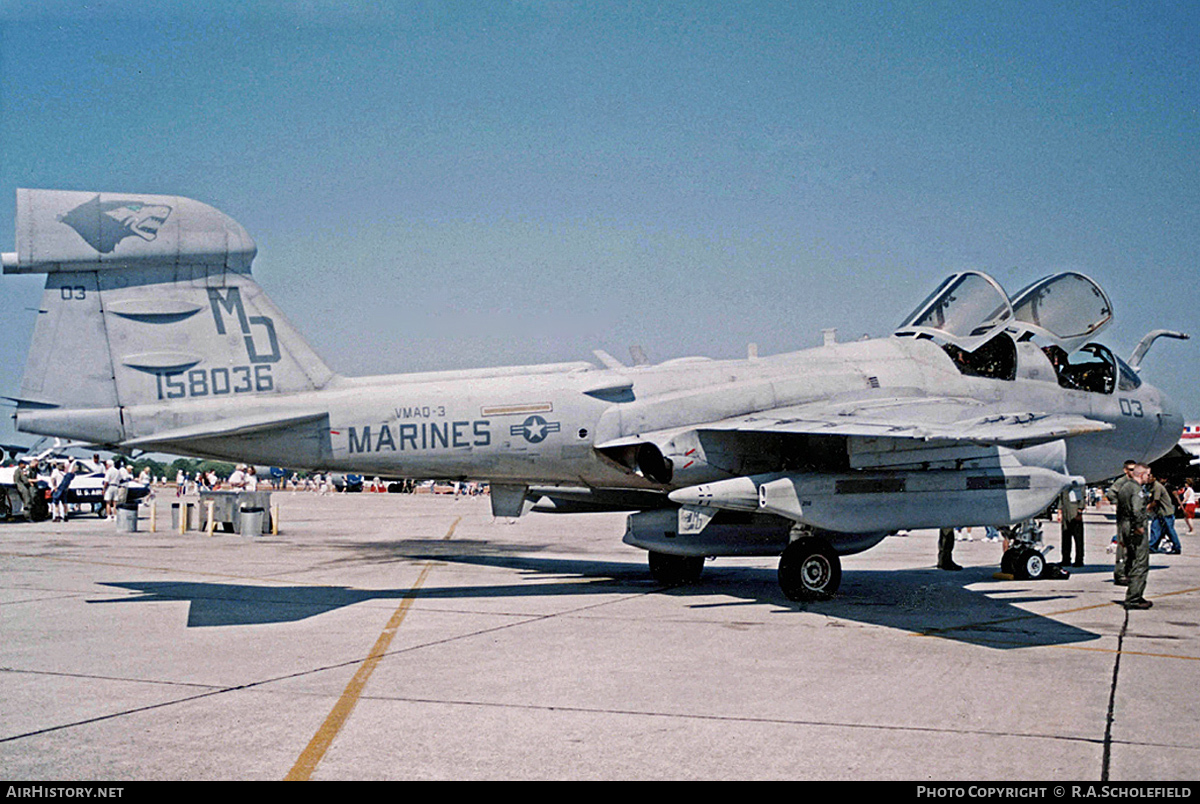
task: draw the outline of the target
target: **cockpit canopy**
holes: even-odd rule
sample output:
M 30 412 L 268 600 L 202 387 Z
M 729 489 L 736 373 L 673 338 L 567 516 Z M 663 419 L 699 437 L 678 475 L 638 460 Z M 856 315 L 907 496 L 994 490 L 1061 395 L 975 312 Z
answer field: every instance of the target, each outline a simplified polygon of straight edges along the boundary
M 977 271 L 966 271 L 949 276 L 901 325 L 894 334 L 912 336 L 926 335 L 971 352 L 1006 328 L 1019 341 L 1033 335 L 1069 353 L 1077 349 L 1112 321 L 1112 306 L 1106 294 L 1091 278 L 1076 272 L 1064 272 L 1038 280 L 1018 293 L 1012 300 L 992 277 Z
M 1053 367 L 1061 387 L 1110 394 L 1117 383 L 1123 390 L 1135 383 L 1137 375 L 1101 345 L 1084 343 L 1109 324 L 1113 318 L 1111 303 L 1102 289 L 1090 278 L 1074 271 L 1048 276 L 1026 287 L 1011 300 L 994 278 L 974 270 L 951 275 L 907 317 L 895 335 L 930 339 L 940 344 L 962 374 L 1008 380 L 1016 378 L 1018 344 L 1033 340 Z
M 988 340 L 1014 318 L 1014 312 L 1007 295 L 995 280 L 982 272 L 968 271 L 951 275 L 902 323 L 896 335 L 927 335 L 950 342 L 969 353 Z
M 1069 353 L 1076 350 L 1109 324 L 1113 317 L 1111 303 L 1102 289 L 1087 276 L 1074 272 L 1065 272 L 1038 280 L 1021 291 L 1011 301 L 1017 323 L 1015 328 L 1053 342 L 1058 347 Z

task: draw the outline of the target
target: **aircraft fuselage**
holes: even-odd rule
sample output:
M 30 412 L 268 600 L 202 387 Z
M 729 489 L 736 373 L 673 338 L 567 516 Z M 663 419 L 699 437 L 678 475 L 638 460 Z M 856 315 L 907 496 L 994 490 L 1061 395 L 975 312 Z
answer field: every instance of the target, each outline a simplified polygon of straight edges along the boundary
M 239 398 L 209 393 L 193 394 L 190 399 L 135 406 L 119 411 L 126 441 L 233 420 L 249 422 L 246 427 L 190 443 L 189 450 L 209 456 L 293 467 L 410 477 L 487 478 L 495 481 L 665 487 L 639 477 L 593 448 L 608 441 L 786 406 L 868 392 L 878 404 L 938 394 L 969 397 L 978 402 L 979 416 L 1040 409 L 1072 412 L 1112 424 L 1117 431 L 1067 439 L 1068 465 L 1073 473 L 1095 482 L 1118 474 L 1123 459 L 1155 457 L 1177 441 L 1183 421 L 1173 404 L 1152 385 L 1105 394 L 1059 387 L 1048 362 L 1036 351 L 1021 353 L 1023 376 L 1011 381 L 961 375 L 941 348 L 926 340 L 892 338 L 821 347 L 770 357 L 741 360 L 695 359 L 622 371 L 572 365 L 339 379 L 321 391 Z M 70 411 L 20 411 L 20 429 L 39 433 L 38 420 L 53 416 L 46 430 L 62 436 Z M 291 414 L 309 421 L 256 439 L 253 421 L 259 412 L 276 420 Z M 690 476 L 681 464 L 670 487 L 714 478 Z M 197 391 L 211 388 L 183 377 L 182 383 Z

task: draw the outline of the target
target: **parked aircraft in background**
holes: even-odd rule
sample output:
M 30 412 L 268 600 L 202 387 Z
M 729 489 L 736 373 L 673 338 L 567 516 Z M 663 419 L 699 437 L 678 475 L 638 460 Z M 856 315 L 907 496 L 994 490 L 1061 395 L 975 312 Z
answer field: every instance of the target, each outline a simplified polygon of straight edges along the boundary
M 38 482 L 44 493 L 50 490 L 50 463 L 69 460 L 76 463 L 77 473 L 70 483 L 64 502 L 69 506 L 69 513 L 77 510 L 75 506 L 90 505 L 93 512 L 102 515 L 105 467 L 89 460 L 67 456 L 50 449 L 34 455 L 39 461 Z M 0 467 L 0 492 L 8 496 L 8 510 L 14 516 L 23 514 L 23 507 L 14 482 L 15 466 Z M 127 502 L 135 502 L 147 496 L 151 490 L 146 484 L 129 480 L 125 485 Z
M 1200 424 L 1194 423 L 1185 425 L 1178 445 L 1192 457 L 1192 462 L 1196 463 L 1200 462 Z
M 1176 445 L 1184 423 L 1173 402 L 1094 338 L 1112 319 L 1111 302 L 1094 280 L 1073 271 L 1042 278 L 1010 298 L 990 276 L 969 270 L 947 278 L 890 337 L 741 360 L 692 358 L 624 366 L 602 352 L 600 366 L 585 362 L 351 378 L 337 375 L 312 351 L 250 276 L 256 245 L 239 224 L 211 207 L 182 197 L 18 190 L 16 252 L 3 255 L 4 273 L 46 273 L 47 281 L 15 414 L 18 430 L 66 437 L 121 450 L 137 449 L 360 474 L 490 481 L 493 512 L 514 517 L 526 511 L 630 511 L 625 542 L 649 550 L 651 571 L 663 581 L 698 577 L 706 556 L 780 555 L 780 586 L 793 600 L 828 597 L 840 584 L 840 556 L 866 550 L 897 529 L 1015 523 L 1035 516 L 1067 487 L 1114 476 L 1125 458 L 1152 459 Z

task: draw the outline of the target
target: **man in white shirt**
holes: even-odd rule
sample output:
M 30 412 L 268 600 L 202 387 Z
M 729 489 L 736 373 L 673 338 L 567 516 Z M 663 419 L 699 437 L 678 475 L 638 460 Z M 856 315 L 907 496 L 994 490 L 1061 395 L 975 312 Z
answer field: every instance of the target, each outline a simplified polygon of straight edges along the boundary
M 1180 501 L 1182 505 L 1185 517 L 1185 521 L 1189 533 L 1193 532 L 1192 520 L 1195 514 L 1197 498 L 1197 494 L 1193 486 L 1193 480 L 1189 478 L 1186 481 L 1181 491 Z
M 116 512 L 117 496 L 120 488 L 121 474 L 111 459 L 106 464 L 106 470 L 103 481 L 103 499 L 105 508 L 106 518 L 110 520 L 115 518 Z
M 245 482 L 245 478 L 244 465 L 238 464 L 233 473 L 229 476 L 228 480 L 230 487 L 233 491 L 240 491 L 244 490 Z

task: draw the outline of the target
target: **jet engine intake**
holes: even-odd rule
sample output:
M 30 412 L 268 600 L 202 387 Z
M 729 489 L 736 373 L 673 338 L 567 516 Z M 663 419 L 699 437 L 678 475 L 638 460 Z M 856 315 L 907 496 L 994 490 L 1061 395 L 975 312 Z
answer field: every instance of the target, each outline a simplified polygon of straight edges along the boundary
M 672 461 L 664 455 L 657 445 L 648 442 L 644 442 L 637 447 L 635 454 L 635 464 L 637 471 L 648 479 L 664 485 L 670 483 L 673 475 L 674 465 Z

